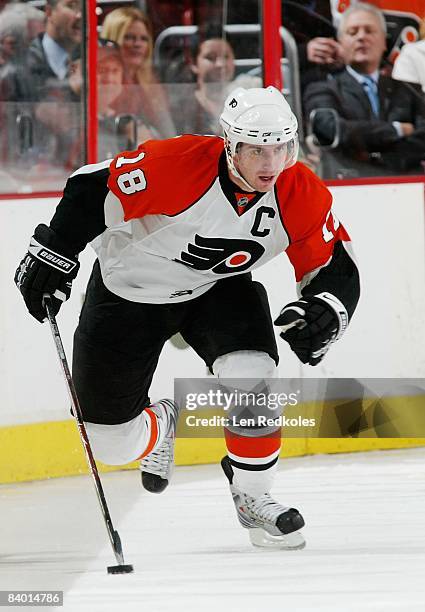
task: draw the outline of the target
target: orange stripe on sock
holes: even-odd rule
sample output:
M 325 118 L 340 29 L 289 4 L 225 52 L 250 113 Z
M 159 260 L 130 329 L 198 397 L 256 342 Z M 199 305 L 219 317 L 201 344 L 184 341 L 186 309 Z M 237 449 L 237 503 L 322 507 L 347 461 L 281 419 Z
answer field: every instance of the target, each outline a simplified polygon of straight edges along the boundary
M 226 445 L 229 452 L 239 457 L 256 458 L 268 457 L 280 449 L 281 445 L 281 434 L 280 429 L 277 431 L 270 434 L 266 437 L 246 437 L 235 434 L 224 428 Z
M 139 460 L 148 455 L 152 451 L 158 439 L 158 431 L 157 416 L 148 408 L 146 408 L 145 411 L 150 417 L 151 429 L 149 441 L 147 446 L 143 453 L 135 460 Z

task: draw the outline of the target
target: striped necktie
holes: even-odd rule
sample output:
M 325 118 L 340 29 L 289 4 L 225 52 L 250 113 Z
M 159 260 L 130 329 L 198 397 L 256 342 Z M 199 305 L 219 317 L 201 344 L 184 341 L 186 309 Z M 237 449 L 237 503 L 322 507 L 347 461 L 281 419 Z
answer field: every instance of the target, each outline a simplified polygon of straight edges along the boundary
M 379 100 L 377 88 L 377 85 L 373 78 L 368 76 L 363 76 L 363 80 L 362 82 L 364 90 L 367 95 L 373 112 L 375 116 L 379 116 Z

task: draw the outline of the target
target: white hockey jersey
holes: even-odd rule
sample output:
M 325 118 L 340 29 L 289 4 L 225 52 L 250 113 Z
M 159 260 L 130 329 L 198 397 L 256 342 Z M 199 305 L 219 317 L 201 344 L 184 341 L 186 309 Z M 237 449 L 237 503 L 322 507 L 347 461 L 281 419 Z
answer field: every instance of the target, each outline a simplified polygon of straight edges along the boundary
M 113 160 L 109 167 L 108 192 L 105 199 L 105 221 L 107 229 L 91 243 L 97 252 L 105 285 L 112 292 L 131 301 L 153 303 L 180 302 L 202 295 L 218 280 L 253 270 L 285 251 L 294 267 L 296 279 L 302 285 L 331 261 L 335 240 L 348 241 L 349 237 L 331 212 L 331 194 L 321 180 L 300 163 L 281 173 L 273 191 L 265 193 L 240 193 L 228 176 L 222 138 L 186 135 L 163 141 L 147 141 L 135 151 L 122 153 Z

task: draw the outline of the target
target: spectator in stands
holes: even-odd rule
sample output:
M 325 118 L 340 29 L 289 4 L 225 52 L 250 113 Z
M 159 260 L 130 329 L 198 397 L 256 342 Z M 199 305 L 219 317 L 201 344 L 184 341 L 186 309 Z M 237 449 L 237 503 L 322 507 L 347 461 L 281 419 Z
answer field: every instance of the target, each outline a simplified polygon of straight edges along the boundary
M 345 69 L 327 80 L 310 84 L 305 92 L 304 101 L 307 112 L 317 110 L 313 125 L 313 130 L 320 144 L 334 148 L 334 155 L 326 154 L 327 159 L 331 161 L 331 166 L 324 171 L 325 176 L 347 175 L 354 176 L 388 174 L 400 172 L 423 172 L 420 162 L 425 158 L 425 110 L 422 96 L 410 85 L 379 74 L 379 69 L 386 46 L 386 24 L 381 11 L 370 4 L 358 3 L 344 12 L 339 25 L 338 36 L 345 59 Z
M 81 44 L 81 0 L 46 0 L 46 31 L 35 38 L 28 49 L 27 64 L 31 79 L 31 83 L 34 90 L 34 98 L 38 100 L 45 100 L 52 88 L 56 90 L 63 88 L 67 90 L 67 80 L 70 57 L 74 49 Z
M 335 19 L 331 11 L 332 2 L 328 0 L 311 2 L 287 2 L 283 0 L 282 5 L 282 23 L 294 36 L 297 44 L 300 72 L 300 79 L 302 92 L 310 82 L 326 79 L 328 74 L 340 70 L 343 66 L 342 48 L 336 39 Z
M 21 73 L 23 61 L 23 57 L 26 49 L 26 20 L 21 16 L 3 11 L 0 15 L 0 99 L 3 101 L 18 101 L 27 98 L 29 94 L 27 81 Z
M 40 163 L 70 168 L 81 164 L 81 153 L 77 156 L 75 152 L 76 143 L 80 142 L 81 113 L 79 99 L 69 85 L 69 67 L 72 54 L 81 44 L 81 0 L 46 0 L 46 30 L 35 38 L 30 45 L 26 57 L 26 68 L 28 72 L 31 91 L 30 99 L 33 104 L 34 150 L 34 164 Z
M 139 144 L 151 138 L 157 138 L 157 134 L 153 127 L 142 122 L 140 117 L 136 118 L 127 113 L 127 93 L 124 82 L 124 65 L 118 45 L 112 41 L 100 38 L 97 53 L 97 75 L 98 95 L 97 99 L 98 117 L 98 159 L 105 159 L 114 156 L 118 150 L 128 150 L 134 148 Z M 79 53 L 74 53 L 71 59 L 69 82 L 71 88 L 78 99 L 81 95 L 83 83 L 83 78 L 80 55 Z
M 300 71 L 300 78 L 302 89 L 310 82 L 325 79 L 328 73 L 339 69 L 343 66 L 340 46 L 337 40 L 335 40 L 336 30 L 333 23 L 334 17 L 332 6 L 332 0 L 300 0 L 294 1 L 282 0 L 281 4 L 282 18 L 282 25 L 294 36 L 297 46 Z M 238 3 L 229 3 L 227 23 L 260 23 L 258 0 L 245 0 Z M 254 43 L 255 47 L 250 50 L 251 54 L 258 53 L 258 43 Z M 247 43 L 241 36 L 241 46 Z
M 14 102 L 28 100 L 30 96 L 29 81 L 25 66 L 25 54 L 33 34 L 37 30 L 44 29 L 44 13 L 32 6 L 12 3 L 7 5 L 0 15 L 0 100 Z
M 101 39 L 98 50 L 97 67 L 98 97 L 99 141 L 99 159 L 113 157 L 117 151 L 133 149 L 143 142 L 151 138 L 158 138 L 158 134 L 153 127 L 146 123 L 140 116 L 134 118 L 126 111 L 127 105 L 127 93 L 124 82 L 124 63 L 118 46 L 111 41 Z
M 219 117 L 223 102 L 226 97 L 226 85 L 233 80 L 235 72 L 234 53 L 229 43 L 221 38 L 209 38 L 201 42 L 196 49 L 193 61 L 189 67 L 189 71 L 192 76 L 192 91 L 188 90 L 185 106 L 180 106 L 180 110 L 176 109 L 175 119 L 179 132 L 184 133 L 188 132 L 214 134 L 220 133 Z
M 102 38 L 114 41 L 120 47 L 124 68 L 124 83 L 126 87 L 126 112 L 141 117 L 155 129 L 159 137 L 167 137 L 174 136 L 176 132 L 172 121 L 165 90 L 159 82 L 152 65 L 152 58 L 153 44 L 151 24 L 143 12 L 133 7 L 116 8 L 108 14 L 104 21 L 101 34 Z
M 21 0 L 0 0 L 0 13 L 5 9 L 9 6 L 8 5 L 14 4 L 20 1 Z
M 124 90 L 124 66 L 122 57 L 119 47 L 114 42 L 101 39 L 97 54 L 97 72 L 98 94 L 98 115 L 105 118 L 114 117 L 120 112 L 118 106 Z
M 21 166 L 31 144 L 31 127 L 32 123 L 29 105 L 24 103 L 29 100 L 31 93 L 31 85 L 25 66 L 25 54 L 34 32 L 44 27 L 44 13 L 31 5 L 12 3 L 8 3 L 0 13 L 0 100 L 4 103 L 0 107 L 0 158 L 3 164 L 16 166 L 18 158 Z
M 253 87 L 261 87 L 262 83 L 259 77 L 242 74 L 235 78 L 235 56 L 230 43 L 221 37 L 221 31 L 213 27 L 204 33 L 200 32 L 195 40 L 196 44 L 193 49 L 191 62 L 186 65 L 182 59 L 174 66 L 175 80 L 179 81 L 174 87 L 176 95 L 172 96 L 175 122 L 179 133 L 221 134 L 221 129 L 218 118 L 225 99 L 231 90 L 238 86 L 246 88 Z
M 45 13 L 41 10 L 30 4 L 20 2 L 18 3 L 12 2 L 6 6 L 3 14 L 6 15 L 12 14 L 17 15 L 22 15 L 26 21 L 26 39 L 29 43 L 31 41 L 37 36 L 45 31 Z
M 392 77 L 395 79 L 417 84 L 419 84 L 425 93 L 425 18 L 421 21 L 420 32 L 420 39 L 416 42 L 404 45 L 401 50 L 400 54 L 395 62 Z

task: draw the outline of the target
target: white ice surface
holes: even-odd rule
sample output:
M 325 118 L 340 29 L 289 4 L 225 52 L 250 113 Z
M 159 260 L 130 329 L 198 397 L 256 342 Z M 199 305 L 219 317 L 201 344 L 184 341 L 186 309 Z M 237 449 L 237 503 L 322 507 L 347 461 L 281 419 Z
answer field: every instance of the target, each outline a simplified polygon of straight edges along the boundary
M 58 589 L 64 591 L 64 608 L 10 608 L 14 610 L 54 609 L 76 612 L 211 612 L 266 612 L 285 611 L 298 612 L 425 611 L 425 449 L 357 454 L 304 457 L 282 461 L 273 493 L 277 500 L 299 507 L 305 517 L 307 548 L 296 552 L 256 550 L 250 546 L 246 532 L 237 524 L 233 505 L 219 465 L 178 468 L 171 486 L 161 495 L 151 495 L 141 488 L 138 472 L 121 472 L 101 476 L 114 524 L 120 533 L 126 562 L 134 564 L 135 573 L 131 575 L 107 575 L 105 566 L 115 564 L 91 480 L 85 476 L 39 482 L 0 486 L 0 590 Z

